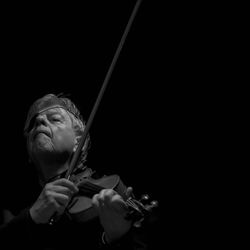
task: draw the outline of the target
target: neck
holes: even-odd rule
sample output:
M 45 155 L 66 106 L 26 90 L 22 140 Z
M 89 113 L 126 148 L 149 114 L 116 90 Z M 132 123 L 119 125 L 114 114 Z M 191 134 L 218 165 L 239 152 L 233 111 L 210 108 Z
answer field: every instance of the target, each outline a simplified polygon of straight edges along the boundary
M 39 179 L 42 186 L 43 186 L 51 179 L 61 174 L 67 170 L 69 166 L 69 161 L 62 164 L 50 163 L 49 165 L 48 163 L 44 164 L 44 162 L 42 162 L 36 163 L 36 167 L 38 171 Z

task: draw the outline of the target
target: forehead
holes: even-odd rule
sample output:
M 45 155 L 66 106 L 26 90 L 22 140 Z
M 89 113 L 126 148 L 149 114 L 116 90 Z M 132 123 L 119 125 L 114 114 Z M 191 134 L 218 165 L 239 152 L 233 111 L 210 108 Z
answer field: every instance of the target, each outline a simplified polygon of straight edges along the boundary
M 58 114 L 64 116 L 64 117 L 67 116 L 67 117 L 69 116 L 66 110 L 62 107 L 55 107 L 51 106 L 53 107 L 49 107 L 38 112 L 37 112 L 36 116 L 40 114 L 50 115 L 54 114 Z

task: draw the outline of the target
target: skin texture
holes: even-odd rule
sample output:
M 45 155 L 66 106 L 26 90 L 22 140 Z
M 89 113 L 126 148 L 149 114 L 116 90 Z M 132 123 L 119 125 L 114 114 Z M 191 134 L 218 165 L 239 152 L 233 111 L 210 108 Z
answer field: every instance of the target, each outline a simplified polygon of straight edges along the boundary
M 72 125 L 72 121 L 67 111 L 61 108 L 51 108 L 37 115 L 32 126 L 28 136 L 28 150 L 31 160 L 35 163 L 41 182 L 43 189 L 38 198 L 30 209 L 30 215 L 34 222 L 38 224 L 43 224 L 48 223 L 50 219 L 54 214 L 61 215 L 64 211 L 72 197 L 78 190 L 74 183 L 66 179 L 59 179 L 52 182 L 48 182 L 49 179 L 62 172 L 68 168 L 71 154 L 76 148 L 79 137 Z M 128 210 L 126 204 L 120 195 L 115 191 L 111 189 L 103 189 L 101 192 L 93 196 L 92 203 L 98 213 L 101 224 L 104 230 L 107 242 L 112 242 L 117 240 L 127 233 L 131 226 L 132 222 L 124 218 Z M 132 192 L 132 188 L 127 188 L 128 196 Z

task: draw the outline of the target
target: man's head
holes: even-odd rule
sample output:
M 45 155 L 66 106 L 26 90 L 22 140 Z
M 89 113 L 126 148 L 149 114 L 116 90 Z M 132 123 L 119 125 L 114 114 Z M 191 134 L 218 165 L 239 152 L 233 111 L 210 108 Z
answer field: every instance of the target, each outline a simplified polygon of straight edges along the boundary
M 62 163 L 67 160 L 76 148 L 77 142 L 80 138 L 83 132 L 85 125 L 85 123 L 78 109 L 70 99 L 52 94 L 47 94 L 33 103 L 29 110 L 25 124 L 24 133 L 27 139 L 27 148 L 31 160 L 36 163 L 42 160 L 44 161 L 49 160 L 54 160 Z M 81 158 L 86 158 L 87 149 L 89 138 L 88 138 L 83 149 L 84 153 Z

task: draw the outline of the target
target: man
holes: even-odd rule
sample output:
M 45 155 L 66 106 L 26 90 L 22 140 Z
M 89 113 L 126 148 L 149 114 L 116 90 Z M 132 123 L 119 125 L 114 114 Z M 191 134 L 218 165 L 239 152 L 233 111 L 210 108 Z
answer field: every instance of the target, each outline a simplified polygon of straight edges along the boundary
M 34 102 L 29 111 L 25 125 L 24 132 L 27 142 L 27 148 L 30 161 L 35 167 L 38 175 L 41 188 L 40 194 L 36 200 L 7 223 L 1 226 L 0 236 L 2 244 L 10 248 L 16 244 L 21 248 L 30 249 L 120 249 L 146 249 L 146 245 L 142 237 L 145 236 L 143 229 L 134 227 L 132 220 L 127 218 L 128 210 L 127 204 L 120 194 L 112 189 L 103 189 L 92 197 L 91 203 L 95 211 L 98 216 L 85 222 L 74 220 L 66 208 L 71 202 L 73 196 L 79 192 L 79 188 L 74 182 L 69 179 L 65 178 L 73 154 L 76 150 L 80 139 L 84 130 L 85 124 L 79 111 L 73 102 L 69 99 L 65 97 L 52 94 L 48 94 Z M 93 171 L 86 166 L 86 161 L 88 149 L 90 141 L 87 136 L 78 164 L 74 170 L 86 177 L 94 177 Z M 132 196 L 132 187 L 126 189 L 126 197 Z

